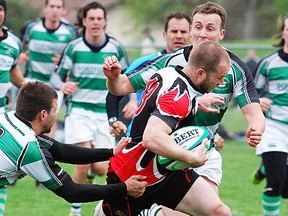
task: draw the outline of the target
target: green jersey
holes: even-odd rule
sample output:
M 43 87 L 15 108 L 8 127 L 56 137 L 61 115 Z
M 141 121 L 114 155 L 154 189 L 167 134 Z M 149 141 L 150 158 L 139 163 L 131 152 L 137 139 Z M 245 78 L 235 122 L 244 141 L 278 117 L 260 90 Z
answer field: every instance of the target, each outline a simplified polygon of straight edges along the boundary
M 28 72 L 28 78 L 35 79 L 49 84 L 52 72 L 54 72 L 55 68 L 54 61 L 53 63 L 52 58 L 57 54 L 61 54 L 69 42 L 76 38 L 76 33 L 75 29 L 71 26 L 61 22 L 58 28 L 52 31 L 46 28 L 44 24 L 46 20 L 42 19 L 37 20 L 28 25 L 24 35 L 24 41 L 28 46 L 29 53 Z
M 213 90 L 213 92 L 223 97 L 225 102 L 223 105 L 215 104 L 212 106 L 220 111 L 220 114 L 208 113 L 203 112 L 199 110 L 196 113 L 194 122 L 190 124 L 202 126 L 206 126 L 212 134 L 215 134 L 221 120 L 228 107 L 230 101 L 235 97 L 239 106 L 242 107 L 250 103 L 255 102 L 259 102 L 259 99 L 256 93 L 254 84 L 252 76 L 250 71 L 247 67 L 239 58 L 229 51 L 227 51 L 231 59 L 231 65 L 230 70 L 224 79 L 224 84 L 217 87 Z M 137 70 L 127 74 L 130 81 L 135 90 L 138 91 L 145 88 L 146 84 L 152 75 L 158 70 L 164 67 L 174 67 L 178 65 L 183 67 L 187 64 L 190 52 L 193 47 L 191 46 L 186 46 L 172 53 L 167 54 L 159 57 L 151 61 L 145 65 L 141 68 Z
M 0 114 L 0 187 L 6 185 L 13 183 L 17 180 L 27 175 L 31 176 L 43 184 L 47 189 L 53 190 L 61 186 L 62 183 L 59 177 L 61 173 L 61 179 L 64 179 L 67 174 L 64 170 L 58 171 L 59 176 L 55 175 L 55 171 L 53 167 L 50 167 L 44 152 L 37 141 L 35 132 L 32 129 L 29 123 L 21 121 L 14 112 L 9 112 L 4 114 Z
M 265 114 L 266 118 L 273 119 L 271 120 L 279 121 L 285 124 L 288 124 L 288 54 L 284 52 L 282 48 L 280 50 L 265 58 L 260 62 L 258 67 L 257 67 L 255 80 L 257 92 L 272 100 L 272 104 Z
M 105 58 L 109 56 L 114 55 L 118 58 L 123 70 L 126 70 L 128 66 L 128 60 L 126 56 L 126 53 L 122 45 L 115 39 L 107 35 L 106 34 L 104 43 L 100 46 L 93 46 L 86 41 L 83 37 L 77 39 L 71 42 L 66 48 L 58 69 L 57 72 L 62 76 L 68 76 L 70 81 L 79 82 L 78 91 L 71 95 L 68 99 L 68 115 L 72 108 L 78 108 L 84 111 L 91 111 L 99 113 L 106 113 L 106 98 L 108 91 L 106 84 L 107 79 L 102 69 Z
M 0 60 L 1 64 L 0 65 L 0 108 L 4 109 L 4 107 L 6 103 L 6 95 L 9 88 L 10 77 L 10 73 L 11 69 L 15 68 L 16 66 L 19 55 L 21 52 L 22 48 L 20 40 L 17 37 L 7 30 L 3 28 L 2 31 L 3 29 L 4 36 L 0 37 Z

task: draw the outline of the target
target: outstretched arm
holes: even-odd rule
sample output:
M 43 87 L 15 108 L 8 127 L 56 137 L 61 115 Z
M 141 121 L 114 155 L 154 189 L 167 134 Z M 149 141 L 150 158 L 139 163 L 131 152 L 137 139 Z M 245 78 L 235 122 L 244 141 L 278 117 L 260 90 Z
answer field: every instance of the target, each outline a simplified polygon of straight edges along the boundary
M 46 147 L 52 155 L 54 159 L 54 160 L 65 163 L 76 164 L 88 164 L 96 162 L 109 160 L 109 158 L 113 156 L 123 149 L 126 144 L 127 144 L 129 139 L 125 138 L 121 139 L 114 149 L 92 149 L 80 147 L 74 145 L 61 143 L 49 137 L 44 135 L 41 135 L 37 137 L 40 144 Z
M 76 202 L 91 202 L 109 198 L 112 196 L 116 198 L 117 197 L 123 197 L 127 195 L 137 198 L 141 196 L 144 192 L 148 182 L 145 182 L 146 177 L 137 175 L 131 177 L 124 183 L 110 184 L 106 185 L 86 184 L 77 184 L 72 180 L 70 176 L 67 176 L 62 186 L 52 191 L 57 195 L 61 197 L 67 201 L 71 203 Z
M 107 86 L 111 93 L 115 95 L 125 95 L 130 93 L 135 92 L 135 91 L 131 83 L 126 75 L 121 74 L 122 67 L 121 66 L 116 56 L 110 56 L 105 59 L 103 66 L 103 69 L 104 73 L 107 78 Z

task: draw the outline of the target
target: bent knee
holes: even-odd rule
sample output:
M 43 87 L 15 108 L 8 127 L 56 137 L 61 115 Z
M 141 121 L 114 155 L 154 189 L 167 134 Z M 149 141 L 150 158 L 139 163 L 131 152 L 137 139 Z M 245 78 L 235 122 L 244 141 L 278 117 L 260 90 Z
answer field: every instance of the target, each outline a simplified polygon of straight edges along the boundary
M 230 216 L 232 215 L 231 211 L 229 207 L 223 203 L 219 204 L 215 209 L 215 214 L 212 215 L 215 216 L 213 215 L 217 216 Z

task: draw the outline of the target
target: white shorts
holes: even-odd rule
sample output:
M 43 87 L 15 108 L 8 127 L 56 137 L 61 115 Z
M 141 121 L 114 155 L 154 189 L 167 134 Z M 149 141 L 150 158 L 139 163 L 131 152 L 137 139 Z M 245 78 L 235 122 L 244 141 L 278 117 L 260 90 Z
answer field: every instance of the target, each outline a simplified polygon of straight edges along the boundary
M 72 108 L 71 112 L 65 119 L 65 143 L 70 144 L 75 144 L 83 142 L 91 141 L 94 148 L 113 148 L 115 145 L 115 139 L 109 132 L 109 126 L 106 113 L 97 113 L 76 108 Z
M 222 178 L 222 158 L 219 152 L 214 148 L 208 152 L 208 161 L 202 166 L 197 168 L 193 168 L 194 171 L 198 174 L 206 177 L 211 181 L 215 183 L 219 186 L 221 182 Z
M 288 131 L 288 125 L 283 123 L 266 118 L 266 125 L 264 133 L 263 133 L 261 142 L 256 147 L 256 155 L 261 155 L 262 153 L 275 151 L 288 153 L 288 143 L 287 139 L 286 134 Z

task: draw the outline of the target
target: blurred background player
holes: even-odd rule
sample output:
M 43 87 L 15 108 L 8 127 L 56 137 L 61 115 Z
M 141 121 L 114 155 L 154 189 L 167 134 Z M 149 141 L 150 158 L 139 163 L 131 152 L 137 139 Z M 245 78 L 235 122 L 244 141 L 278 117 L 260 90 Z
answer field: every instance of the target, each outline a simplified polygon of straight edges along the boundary
M 26 52 L 21 54 L 21 60 L 23 64 L 27 60 L 27 79 L 32 80 L 37 80 L 51 85 L 55 85 L 53 79 L 51 79 L 56 67 L 59 62 L 61 55 L 64 49 L 69 42 L 76 38 L 77 34 L 75 28 L 65 22 L 60 21 L 64 12 L 65 0 L 45 0 L 45 4 L 43 10 L 44 14 L 44 18 L 36 19 L 28 23 L 24 34 L 22 44 L 23 44 L 23 48 Z M 62 106 L 63 98 L 63 93 L 57 91 L 59 96 L 58 101 L 59 102 L 58 109 Z M 49 135 L 54 137 L 57 129 L 57 121 Z
M 281 31 L 280 35 L 281 41 L 276 46 L 281 48 L 278 51 L 262 59 L 259 64 L 256 71 L 255 83 L 257 92 L 261 95 L 260 102 L 261 106 L 266 118 L 266 128 L 261 142 L 256 149 L 256 154 L 261 157 L 264 168 L 260 168 L 258 172 L 263 174 L 266 178 L 266 184 L 262 196 L 262 201 L 263 213 L 265 216 L 280 215 L 280 210 L 281 198 L 288 198 L 288 168 L 287 164 L 288 148 L 287 136 L 288 126 L 288 104 L 287 106 L 288 90 L 287 86 L 288 78 L 288 16 L 285 16 L 282 21 Z M 262 176 L 254 176 L 259 178 L 260 181 Z
M 105 28 L 107 24 L 106 9 L 100 4 L 96 2 L 92 2 L 83 7 L 82 12 L 82 16 L 83 36 L 69 43 L 65 50 L 57 71 L 62 78 L 62 81 L 66 81 L 77 83 L 78 88 L 73 88 L 63 85 L 60 88 L 64 93 L 69 95 L 67 98 L 67 114 L 65 120 L 65 142 L 88 148 L 110 148 L 115 146 L 115 138 L 109 132 L 109 125 L 107 120 L 106 107 L 106 96 L 108 92 L 106 85 L 106 78 L 103 72 L 102 65 L 108 53 L 118 57 L 124 70 L 128 67 L 128 60 L 123 46 L 115 39 L 105 33 Z M 109 161 L 90 164 L 74 166 L 73 180 L 80 184 L 86 183 L 87 177 L 87 173 L 90 167 L 93 173 L 100 176 L 105 175 L 107 171 Z M 70 216 L 81 216 L 81 203 L 73 203 L 70 212 Z
M 153 35 L 152 36 L 152 31 L 150 27 L 145 27 L 143 30 L 143 38 L 141 42 L 141 55 L 144 56 L 155 53 L 157 52 L 155 46 L 155 39 Z

